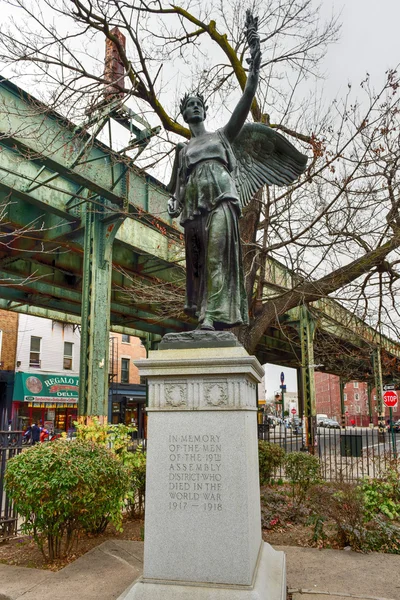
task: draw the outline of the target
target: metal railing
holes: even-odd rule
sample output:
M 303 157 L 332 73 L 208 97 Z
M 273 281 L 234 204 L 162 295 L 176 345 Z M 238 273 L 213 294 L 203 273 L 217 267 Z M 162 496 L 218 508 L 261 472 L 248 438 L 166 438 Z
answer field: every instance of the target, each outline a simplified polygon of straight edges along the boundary
M 318 427 L 315 442 L 315 455 L 319 457 L 322 477 L 328 481 L 356 481 L 368 477 L 379 477 L 391 464 L 393 460 L 400 458 L 400 432 L 391 432 L 386 429 L 382 433 L 376 428 L 361 427 L 340 429 Z M 302 429 L 295 430 L 279 425 L 273 428 L 269 425 L 258 425 L 258 438 L 281 446 L 286 452 L 307 451 Z M 285 475 L 283 467 L 277 470 L 276 477 L 284 479 Z
M 2 541 L 16 536 L 18 531 L 18 515 L 12 502 L 5 490 L 5 473 L 8 460 L 22 451 L 22 431 L 8 430 L 4 429 L 0 431 L 0 541 Z

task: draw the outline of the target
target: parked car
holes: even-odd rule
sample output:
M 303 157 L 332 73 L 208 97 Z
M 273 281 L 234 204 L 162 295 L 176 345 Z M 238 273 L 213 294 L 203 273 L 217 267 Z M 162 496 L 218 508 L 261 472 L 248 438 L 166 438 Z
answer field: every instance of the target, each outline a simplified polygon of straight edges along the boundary
M 340 424 L 334 419 L 326 419 L 326 422 L 325 427 L 327 428 L 340 429 Z
M 292 430 L 294 435 L 301 435 L 302 433 L 302 421 L 297 417 L 293 417 L 292 422 Z
M 396 433 L 400 433 L 400 419 L 394 422 L 393 423 L 393 431 Z M 390 431 L 390 425 L 388 425 L 387 428 L 388 431 Z
M 320 427 L 326 427 L 328 422 L 331 420 L 327 418 L 322 418 L 317 421 L 317 426 Z
M 275 428 L 277 424 L 277 423 L 276 419 L 270 416 L 266 416 L 264 422 L 264 424 L 269 426 L 271 428 Z

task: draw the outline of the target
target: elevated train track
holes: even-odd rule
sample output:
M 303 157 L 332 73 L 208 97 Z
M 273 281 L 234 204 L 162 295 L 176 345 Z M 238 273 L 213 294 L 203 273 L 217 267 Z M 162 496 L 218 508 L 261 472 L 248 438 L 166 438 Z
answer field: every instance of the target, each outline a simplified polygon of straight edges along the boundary
M 82 384 L 82 394 L 97 394 L 99 389 L 88 392 L 93 375 L 91 367 L 96 350 L 92 347 L 96 316 L 110 308 L 110 326 L 113 330 L 140 336 L 149 343 L 155 343 L 167 332 L 193 329 L 196 325 L 179 312 L 184 278 L 184 246 L 182 233 L 170 220 L 166 211 L 168 195 L 162 184 L 136 167 L 131 160 L 98 141 L 95 135 L 108 118 L 102 115 L 92 128 L 78 127 L 52 111 L 9 81 L 0 78 L 0 200 L 1 204 L 0 243 L 0 308 L 81 324 L 85 329 L 83 344 L 85 375 Z M 303 370 L 303 380 L 311 376 L 315 367 L 344 376 L 371 381 L 377 379 L 371 356 L 378 353 L 400 361 L 400 344 L 380 334 L 335 301 L 325 298 L 310 305 L 293 309 L 265 333 L 256 350 L 259 361 L 287 365 Z M 265 272 L 271 291 L 290 289 L 296 284 L 296 276 L 276 261 L 269 259 Z M 163 297 L 157 291 L 163 287 L 170 291 L 171 307 L 176 293 L 176 305 L 169 315 L 160 305 Z M 79 409 L 85 414 L 102 409 L 86 400 Z M 108 328 L 98 350 L 106 352 Z M 81 321 L 82 305 L 87 306 L 87 315 Z M 327 352 L 330 343 L 336 347 L 336 353 Z M 305 396 L 313 392 L 303 387 Z M 312 363 L 305 357 L 313 354 Z

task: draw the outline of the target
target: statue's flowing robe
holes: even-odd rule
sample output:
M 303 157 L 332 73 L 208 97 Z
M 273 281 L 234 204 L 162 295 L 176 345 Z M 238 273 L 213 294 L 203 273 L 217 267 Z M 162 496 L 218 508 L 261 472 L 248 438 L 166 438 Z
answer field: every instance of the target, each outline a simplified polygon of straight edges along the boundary
M 186 263 L 186 300 L 185 311 L 198 317 L 200 324 L 205 320 L 213 322 L 216 328 L 224 328 L 248 323 L 248 306 L 244 283 L 241 247 L 238 222 L 241 212 L 240 201 L 232 173 L 235 167 L 235 159 L 229 143 L 222 130 L 192 139 L 180 152 L 179 168 L 178 199 L 182 207 L 181 222 L 185 231 Z

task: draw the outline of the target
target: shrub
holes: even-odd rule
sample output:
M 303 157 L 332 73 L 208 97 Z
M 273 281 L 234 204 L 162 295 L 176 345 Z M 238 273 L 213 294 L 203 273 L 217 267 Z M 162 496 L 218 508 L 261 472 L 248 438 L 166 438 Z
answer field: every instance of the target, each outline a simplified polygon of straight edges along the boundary
M 271 481 L 274 476 L 277 469 L 282 466 L 285 455 L 285 450 L 278 445 L 269 442 L 260 440 L 258 443 L 259 465 L 260 481 L 261 485 L 265 485 L 271 482 Z
M 360 487 L 345 483 L 333 483 L 316 486 L 312 489 L 311 500 L 314 506 L 314 515 L 312 521 L 314 525 L 314 542 L 318 539 L 325 539 L 324 524 L 329 520 L 334 522 L 336 533 L 335 538 L 337 543 L 341 546 L 350 546 L 355 550 L 365 550 L 367 546 L 367 533 L 364 523 L 364 506 L 363 495 Z
M 365 480 L 362 485 L 366 512 L 366 520 L 374 519 L 377 515 L 381 514 L 392 520 L 400 518 L 400 478 L 398 470 L 395 466 L 391 465 L 379 478 Z
M 381 514 L 372 514 L 366 503 L 366 497 L 362 486 L 346 483 L 331 483 L 313 487 L 311 499 L 314 505 L 313 509 L 314 513 L 312 521 L 314 525 L 314 541 L 327 539 L 323 526 L 330 521 L 335 524 L 335 542 L 342 546 L 349 546 L 354 550 L 363 552 L 376 551 L 400 554 L 400 529 L 398 524 L 392 522 Z
M 309 488 L 320 481 L 320 465 L 318 457 L 302 452 L 292 452 L 285 455 L 285 469 L 286 475 L 292 487 L 293 498 L 299 502 L 303 501 Z
M 144 514 L 145 502 L 146 458 L 146 454 L 139 448 L 135 451 L 131 448 L 132 444 L 131 435 L 136 428 L 122 424 L 112 425 L 102 424 L 95 418 L 89 425 L 76 423 L 77 435 L 78 439 L 91 440 L 109 448 L 124 465 L 128 469 L 130 482 L 129 491 L 126 498 L 127 508 L 132 518 L 142 518 Z M 92 533 L 100 533 L 107 525 L 107 521 L 104 517 L 98 523 Z
M 6 487 L 10 497 L 14 500 L 17 511 L 25 520 L 23 528 L 27 533 L 31 533 L 46 559 L 44 541 L 48 541 L 48 556 L 50 560 L 66 556 L 70 553 L 79 531 L 93 529 L 104 517 L 111 521 L 117 528 L 121 529 L 122 515 L 121 507 L 129 487 L 128 470 L 109 450 L 91 442 L 80 440 L 73 441 L 59 440 L 52 443 L 37 445 L 9 460 L 6 475 Z
M 146 454 L 139 449 L 137 451 L 131 454 L 131 460 L 129 465 L 130 483 L 130 491 L 127 499 L 128 501 L 128 508 L 131 518 L 141 518 L 144 516 L 145 502 L 146 476 Z

